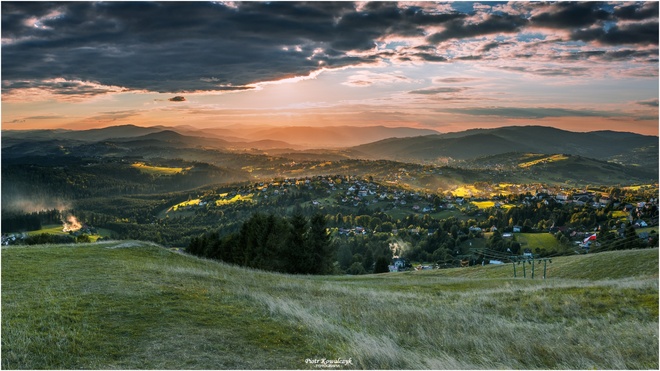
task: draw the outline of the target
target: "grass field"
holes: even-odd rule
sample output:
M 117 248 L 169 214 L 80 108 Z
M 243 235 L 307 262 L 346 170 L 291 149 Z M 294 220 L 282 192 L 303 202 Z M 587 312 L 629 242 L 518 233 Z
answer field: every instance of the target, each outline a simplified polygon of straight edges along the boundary
M 471 204 L 473 204 L 480 209 L 485 209 L 490 208 L 495 206 L 495 201 L 472 201 Z M 505 210 L 516 206 L 508 204 L 503 204 L 502 203 L 501 208 Z
M 245 196 L 243 196 L 239 194 L 238 194 L 229 199 L 225 198 L 224 198 L 216 200 L 215 203 L 216 206 L 222 206 L 229 205 L 234 203 L 243 201 L 254 202 L 253 199 L 253 194 L 249 194 Z
M 558 155 L 553 155 L 551 156 L 538 158 L 534 160 L 526 162 L 520 163 L 519 162 L 518 167 L 525 168 L 530 167 L 536 165 L 540 163 L 547 163 L 565 160 L 566 160 L 570 157 L 568 157 L 564 155 Z
M 36 235 L 44 233 L 56 235 L 68 235 L 70 232 L 63 232 L 63 228 L 62 224 L 48 224 L 50 225 L 45 225 L 39 230 L 29 231 L 25 233 L 28 235 Z M 99 238 L 104 237 L 110 237 L 114 233 L 110 230 L 102 228 L 97 228 L 97 233 L 89 236 L 92 242 L 96 242 Z
M 305 369 L 318 368 L 311 360 L 343 360 L 346 364 L 334 368 L 403 369 L 658 369 L 658 249 L 624 251 L 556 258 L 548 267 L 548 279 L 512 279 L 512 265 L 478 267 L 362 276 L 292 276 L 255 271 L 182 255 L 149 243 L 124 241 L 62 246 L 7 247 L 2 249 L 2 369 L 61 369 Z
M 565 247 L 550 233 L 516 233 L 515 236 L 518 241 L 523 249 L 528 248 L 535 252 L 537 248 L 543 251 L 564 251 Z
M 189 170 L 191 168 L 171 167 L 166 167 L 152 166 L 137 162 L 131 165 L 133 167 L 139 170 L 144 173 L 155 175 L 172 175 L 180 173 L 185 170 Z
M 45 225 L 39 230 L 30 231 L 26 232 L 28 235 L 35 235 L 43 233 L 46 233 L 56 235 L 66 235 L 70 234 L 67 232 L 63 232 L 63 225 L 61 224 L 48 224 L 50 225 Z

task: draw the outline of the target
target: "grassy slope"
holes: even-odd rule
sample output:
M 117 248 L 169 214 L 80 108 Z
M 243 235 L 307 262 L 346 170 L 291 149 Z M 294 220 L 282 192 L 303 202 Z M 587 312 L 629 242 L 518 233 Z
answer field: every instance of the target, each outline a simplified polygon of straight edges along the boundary
M 144 242 L 108 242 L 90 245 L 2 248 L 2 368 L 108 368 L 139 369 L 311 368 L 305 358 L 351 358 L 354 368 L 568 368 L 658 369 L 658 250 L 625 251 L 557 258 L 548 267 L 548 280 L 512 279 L 512 265 L 364 276 L 298 277 L 253 271 L 181 255 Z

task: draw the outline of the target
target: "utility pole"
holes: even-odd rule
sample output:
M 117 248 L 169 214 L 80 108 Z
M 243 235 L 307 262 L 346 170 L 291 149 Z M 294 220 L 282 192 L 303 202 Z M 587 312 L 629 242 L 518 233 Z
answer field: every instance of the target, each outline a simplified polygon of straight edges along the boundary
M 519 265 L 522 261 L 523 274 L 523 278 L 526 278 L 526 268 L 525 264 L 528 263 L 531 265 L 531 278 L 534 279 L 535 275 L 535 266 L 536 262 L 534 257 L 524 256 L 511 256 L 508 258 L 512 261 L 513 267 L 513 277 L 517 279 L 517 272 L 516 265 Z M 543 261 L 543 279 L 547 279 L 547 262 L 553 263 L 551 258 L 537 258 L 539 264 Z
M 514 278 L 518 277 L 516 275 L 516 261 L 512 261 L 514 262 L 511 264 L 513 264 Z

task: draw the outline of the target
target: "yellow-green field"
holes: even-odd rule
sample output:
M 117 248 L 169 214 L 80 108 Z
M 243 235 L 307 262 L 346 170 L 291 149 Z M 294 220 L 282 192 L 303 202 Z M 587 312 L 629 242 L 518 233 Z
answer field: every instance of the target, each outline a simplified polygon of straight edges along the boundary
M 494 207 L 496 202 L 494 201 L 474 201 L 470 203 L 472 203 L 480 209 L 485 209 Z M 501 204 L 501 208 L 504 209 L 508 209 L 516 206 L 513 205 L 507 204 Z
M 234 203 L 243 201 L 254 202 L 253 199 L 253 194 L 249 194 L 245 196 L 243 196 L 238 194 L 233 197 L 229 199 L 224 198 L 216 200 L 215 203 L 216 206 L 222 206 L 229 205 Z M 226 198 L 226 193 L 225 196 Z
M 52 224 L 43 226 L 42 225 L 42 229 L 25 232 L 29 236 L 42 234 L 63 235 L 69 235 L 69 232 L 64 232 L 62 224 Z M 97 234 L 88 235 L 92 242 L 96 242 L 99 238 L 104 237 L 110 237 L 112 233 L 109 229 L 97 228 Z
M 567 156 L 559 154 L 555 155 L 551 156 L 545 157 L 530 161 L 518 164 L 518 167 L 525 168 L 530 167 L 536 165 L 540 163 L 556 162 L 558 161 L 567 160 L 568 158 Z
M 172 211 L 176 211 L 180 208 L 182 208 L 190 206 L 194 206 L 198 205 L 201 201 L 201 199 L 193 199 L 191 200 L 185 201 L 175 205 L 171 207 L 166 211 L 168 212 Z
M 254 194 L 249 194 L 245 196 L 241 195 L 236 195 L 231 198 L 227 199 L 227 192 L 219 195 L 220 199 L 214 201 L 215 206 L 224 206 L 243 201 L 254 202 L 253 198 Z M 179 210 L 191 206 L 198 206 L 203 201 L 198 198 L 185 201 L 172 206 L 168 209 L 167 209 L 166 213 L 171 212 L 182 211 Z
M 137 169 L 144 173 L 155 175 L 172 175 L 180 173 L 185 170 L 189 170 L 191 168 L 173 167 L 166 167 L 152 166 L 139 162 L 138 162 L 131 165 L 132 167 Z
M 28 235 L 35 235 L 44 233 L 56 235 L 68 235 L 68 232 L 63 232 L 63 225 L 61 224 L 51 224 L 49 225 L 45 225 L 39 230 L 30 231 L 26 232 Z
M 628 215 L 629 214 L 622 210 L 616 210 L 612 212 L 612 217 L 615 218 L 622 220 L 627 220 Z
M 460 186 L 453 190 L 451 192 L 454 197 L 471 197 L 475 194 L 480 193 L 480 192 L 475 186 L 469 185 L 462 185 L 464 186 Z
M 518 242 L 520 242 L 522 248 L 528 248 L 535 252 L 535 249 L 538 248 L 544 251 L 549 251 L 553 250 L 560 251 L 564 249 L 564 248 L 556 238 L 552 234 L 548 233 L 516 233 L 515 235 Z

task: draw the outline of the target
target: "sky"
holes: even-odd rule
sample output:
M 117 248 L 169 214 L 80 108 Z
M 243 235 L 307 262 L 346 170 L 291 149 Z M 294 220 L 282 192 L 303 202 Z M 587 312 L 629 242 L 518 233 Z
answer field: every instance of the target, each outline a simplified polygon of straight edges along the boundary
M 15 130 L 64 128 L 77 130 L 127 124 L 143 126 L 168 126 L 187 125 L 199 128 L 234 128 L 240 125 L 299 126 L 406 126 L 447 132 L 515 125 L 545 125 L 573 131 L 613 130 L 658 135 L 658 2 L 230 2 L 2 2 L 2 130 Z

